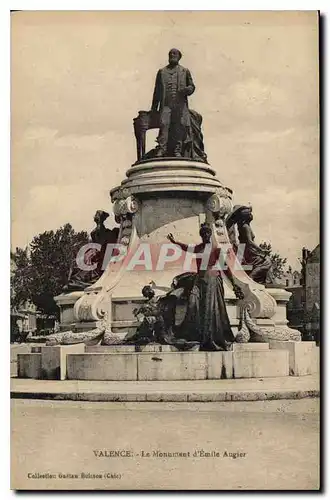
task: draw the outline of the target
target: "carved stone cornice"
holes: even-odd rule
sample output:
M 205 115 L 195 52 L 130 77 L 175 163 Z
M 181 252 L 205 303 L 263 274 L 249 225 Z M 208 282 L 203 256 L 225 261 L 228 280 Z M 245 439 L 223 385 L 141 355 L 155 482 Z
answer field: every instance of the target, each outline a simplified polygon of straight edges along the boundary
M 232 192 L 229 188 L 224 187 L 217 178 L 213 169 L 207 164 L 182 158 L 177 160 L 155 159 L 142 162 L 128 170 L 126 174 L 127 177 L 121 184 L 110 191 L 110 195 L 113 202 L 125 199 L 130 196 L 156 193 L 177 192 L 187 192 L 199 194 L 200 193 L 205 197 L 209 196 L 215 193 L 223 197 L 231 198 Z

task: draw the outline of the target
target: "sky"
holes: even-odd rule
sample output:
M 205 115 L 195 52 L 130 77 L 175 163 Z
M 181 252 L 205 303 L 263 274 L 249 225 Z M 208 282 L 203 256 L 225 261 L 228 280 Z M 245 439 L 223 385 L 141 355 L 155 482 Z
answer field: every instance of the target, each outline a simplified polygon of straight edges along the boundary
M 158 69 L 166 64 L 169 49 L 177 46 L 183 53 L 181 64 L 191 70 L 197 91 L 190 97 L 189 106 L 203 115 L 203 133 L 208 160 L 220 180 L 234 191 L 234 204 L 252 203 L 254 217 L 253 228 L 257 242 L 266 241 L 298 270 L 302 246 L 312 249 L 319 243 L 319 127 L 318 80 L 318 29 L 316 12 L 192 12 L 87 12 L 72 11 L 34 12 L 12 12 L 11 41 L 11 193 L 12 247 L 25 246 L 38 233 L 59 227 L 69 221 L 77 231 L 93 229 L 93 216 L 97 208 L 112 212 L 109 191 L 124 179 L 126 170 L 136 161 L 136 149 L 132 123 L 139 110 L 150 109 L 155 76 Z M 155 135 L 151 130 L 148 140 L 149 148 L 153 147 Z M 112 226 L 111 216 L 106 225 Z

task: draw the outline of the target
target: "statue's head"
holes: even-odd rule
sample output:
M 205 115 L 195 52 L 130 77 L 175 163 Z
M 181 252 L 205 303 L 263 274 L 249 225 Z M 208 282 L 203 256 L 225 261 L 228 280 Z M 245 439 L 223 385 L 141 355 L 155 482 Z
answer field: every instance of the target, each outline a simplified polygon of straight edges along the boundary
M 142 294 L 145 298 L 150 299 L 154 297 L 155 293 L 153 289 L 150 285 L 147 285 L 142 288 Z
M 243 222 L 250 222 L 253 220 L 252 207 L 243 207 L 240 213 L 240 217 Z
M 182 57 L 182 55 L 181 51 L 175 48 L 172 48 L 169 52 L 169 63 L 174 65 L 179 63 L 179 61 Z
M 200 228 L 200 229 L 199 233 L 202 239 L 203 243 L 210 243 L 212 232 L 211 228 L 206 224 L 202 224 Z
M 250 206 L 241 205 L 237 205 L 235 206 L 234 206 L 232 211 L 228 216 L 226 222 L 227 229 L 229 229 L 235 224 L 242 224 L 251 222 L 253 219 L 252 211 L 252 207 Z
M 252 221 L 253 220 L 252 207 L 250 206 L 239 206 L 236 216 L 237 221 L 241 223 L 248 223 Z
M 109 216 L 109 213 L 106 212 L 102 210 L 97 210 L 94 216 L 94 219 L 95 223 L 101 223 L 105 221 Z

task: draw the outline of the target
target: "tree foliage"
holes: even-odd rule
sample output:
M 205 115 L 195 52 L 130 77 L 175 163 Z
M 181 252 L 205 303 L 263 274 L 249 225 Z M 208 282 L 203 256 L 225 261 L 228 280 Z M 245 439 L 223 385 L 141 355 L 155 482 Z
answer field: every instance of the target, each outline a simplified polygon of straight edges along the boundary
M 280 256 L 280 254 L 272 251 L 272 247 L 270 243 L 269 243 L 264 242 L 259 245 L 264 251 L 266 251 L 270 258 L 272 263 L 272 276 L 279 279 L 282 278 L 285 272 L 285 266 L 287 262 L 287 258 L 284 258 Z
M 16 248 L 16 251 L 11 253 L 11 258 L 13 265 L 11 276 L 12 306 L 17 308 L 24 302 L 29 301 L 36 305 L 37 310 L 47 315 L 58 315 L 58 309 L 53 297 L 61 293 L 63 287 L 66 283 L 71 265 L 80 247 L 88 242 L 88 235 L 86 231 L 76 232 L 72 227 L 69 223 L 55 231 L 46 231 L 34 237 L 28 249 Z

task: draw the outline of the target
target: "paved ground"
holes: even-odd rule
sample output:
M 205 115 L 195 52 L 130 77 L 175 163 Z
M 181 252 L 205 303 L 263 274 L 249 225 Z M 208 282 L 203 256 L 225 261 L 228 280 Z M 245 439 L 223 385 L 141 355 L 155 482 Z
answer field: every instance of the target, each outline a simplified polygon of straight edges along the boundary
M 282 377 L 258 379 L 197 380 L 185 381 L 153 381 L 149 382 L 137 381 L 128 382 L 110 381 L 78 381 L 68 380 L 60 381 L 11 378 L 11 393 L 13 398 L 52 399 L 87 401 L 175 401 L 234 401 L 274 399 L 297 399 L 307 397 L 314 397 L 319 395 L 319 375 L 300 377 Z
M 319 438 L 319 400 L 309 398 L 300 400 L 208 403 L 100 403 L 61 401 L 12 400 L 12 486 L 17 488 L 36 489 L 198 489 L 318 489 Z M 127 450 L 131 456 L 121 458 L 95 457 L 96 450 Z M 60 479 L 59 473 L 72 474 L 101 474 L 101 479 Z M 26 479 L 28 474 L 52 474 L 57 476 L 52 479 Z M 166 457 L 159 455 L 164 452 L 169 453 L 179 452 L 189 454 L 185 457 Z M 226 452 L 243 455 L 235 458 L 226 456 Z M 213 452 L 214 457 L 209 457 L 204 454 Z M 158 456 L 152 455 L 158 450 Z

